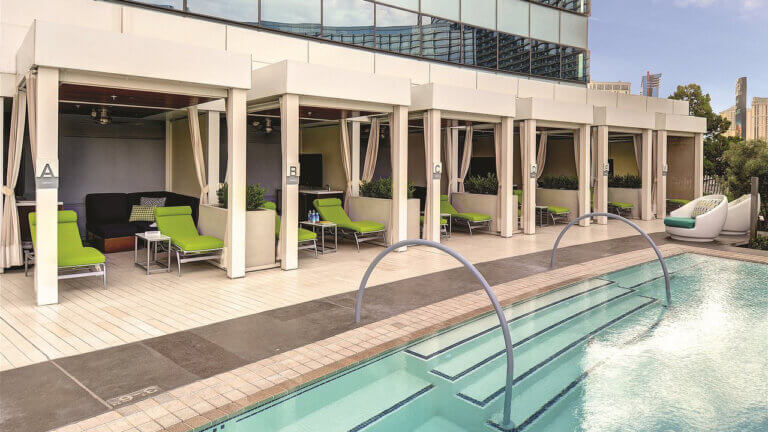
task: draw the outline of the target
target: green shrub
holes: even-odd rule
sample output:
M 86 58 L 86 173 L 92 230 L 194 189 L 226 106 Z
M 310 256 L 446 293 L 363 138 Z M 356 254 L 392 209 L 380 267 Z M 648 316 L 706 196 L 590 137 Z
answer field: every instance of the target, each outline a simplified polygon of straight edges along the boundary
M 390 176 L 385 178 L 374 179 L 369 182 L 362 181 L 360 184 L 360 195 L 364 197 L 391 199 L 392 197 L 392 180 Z M 407 191 L 408 198 L 412 198 L 415 188 L 412 183 L 408 182 Z
M 759 177 L 759 192 L 762 198 L 760 214 L 768 215 L 768 168 L 768 142 L 764 140 L 751 140 L 749 141 L 739 141 L 731 144 L 730 148 L 726 150 L 723 157 L 727 166 L 725 175 L 727 194 L 731 200 L 751 192 L 751 177 Z
M 609 176 L 608 181 L 608 187 L 621 188 L 640 189 L 642 186 L 642 182 L 641 177 L 634 175 L 629 174 L 625 175 L 617 175 Z
M 249 211 L 257 210 L 258 208 L 262 207 L 265 201 L 264 199 L 265 189 L 259 184 L 254 185 L 246 185 L 246 210 Z M 227 208 L 228 198 L 228 186 L 225 182 L 217 191 L 218 202 L 223 208 Z
M 498 179 L 496 173 L 489 173 L 485 176 L 475 175 L 467 178 L 464 182 L 465 191 L 470 193 L 479 194 L 496 195 L 498 191 Z
M 578 178 L 569 176 L 542 176 L 538 181 L 538 187 L 546 189 L 576 190 L 578 190 Z
M 750 248 L 760 250 L 764 250 L 768 251 L 768 236 L 762 236 L 758 235 L 755 239 L 751 240 L 748 246 Z

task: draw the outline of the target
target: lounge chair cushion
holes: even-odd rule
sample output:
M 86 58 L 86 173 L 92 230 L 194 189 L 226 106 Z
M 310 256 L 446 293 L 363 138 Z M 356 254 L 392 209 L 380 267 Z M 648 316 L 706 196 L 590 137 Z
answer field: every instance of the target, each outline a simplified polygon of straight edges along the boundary
M 443 225 L 447 225 L 448 223 L 447 219 L 443 218 L 440 219 L 440 224 Z M 420 216 L 420 223 L 423 224 L 424 222 L 424 216 Z
M 58 257 L 58 266 L 62 267 L 67 266 L 75 266 L 97 264 L 105 263 L 105 256 L 95 248 L 79 246 L 65 251 L 59 250 Z
M 223 248 L 224 244 L 222 240 L 211 236 L 203 236 L 199 235 L 192 218 L 192 209 L 188 206 L 176 206 L 172 207 L 155 207 L 155 216 L 158 227 L 162 234 L 169 236 L 174 244 L 186 252 L 218 249 Z
M 695 204 L 694 208 L 691 214 L 692 218 L 705 214 L 714 209 L 722 201 L 718 200 L 704 199 L 699 199 Z
M 547 208 L 550 213 L 558 215 L 561 214 L 570 213 L 570 209 L 568 208 L 556 206 L 548 206 Z
M 219 249 L 224 247 L 223 241 L 217 238 L 210 236 L 202 236 L 200 235 L 196 236 L 180 236 L 172 237 L 172 242 L 185 251 L 197 251 Z
M 58 225 L 57 229 L 58 247 L 58 267 L 100 264 L 105 262 L 105 258 L 103 254 L 94 248 L 83 246 L 79 231 L 77 224 L 77 215 L 74 211 L 69 210 L 58 212 Z M 29 219 L 33 244 L 36 244 L 36 212 L 29 213 Z
M 317 238 L 317 234 L 314 232 L 307 229 L 302 228 L 298 228 L 298 241 L 300 242 L 309 241 L 313 240 Z
M 667 201 L 668 203 L 680 205 L 680 206 L 688 204 L 691 201 L 684 199 L 667 199 Z
M 695 227 L 695 218 L 673 217 L 665 217 L 664 222 L 665 226 L 680 228 L 690 229 Z
M 341 205 L 341 200 L 337 198 L 326 198 L 324 199 L 314 199 L 313 204 L 323 220 L 331 221 L 339 227 L 355 231 L 359 233 L 366 233 L 379 231 L 383 231 L 387 228 L 382 224 L 370 221 L 352 221 L 344 211 Z
M 317 234 L 307 229 L 302 228 L 298 228 L 298 241 L 301 242 L 313 240 L 317 238 Z M 279 237 L 280 232 L 281 228 L 281 221 L 280 217 L 276 212 L 275 219 L 275 236 Z M 276 211 L 276 203 L 268 201 L 263 204 L 261 208 L 268 209 Z
M 440 212 L 444 214 L 449 214 L 453 217 L 468 220 L 472 222 L 481 222 L 488 221 L 492 219 L 489 215 L 471 212 L 465 212 L 461 213 L 456 210 L 451 204 L 447 195 L 441 195 L 440 206 Z
M 634 208 L 634 205 L 630 203 L 618 202 L 609 202 L 609 206 L 610 205 L 617 208 L 624 209 L 630 209 Z

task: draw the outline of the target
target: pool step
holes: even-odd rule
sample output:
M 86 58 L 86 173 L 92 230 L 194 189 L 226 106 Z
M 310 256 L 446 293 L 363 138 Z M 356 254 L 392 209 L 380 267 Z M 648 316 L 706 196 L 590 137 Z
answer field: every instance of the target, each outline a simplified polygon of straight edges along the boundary
M 663 271 L 661 266 L 657 259 L 649 262 L 601 276 L 602 279 L 609 280 L 617 283 L 617 285 L 626 288 L 634 288 L 653 280 L 659 278 L 663 277 Z M 691 269 L 705 262 L 706 258 L 699 255 L 691 254 L 684 254 L 671 257 L 666 259 L 667 268 L 669 273 L 672 274 Z
M 499 327 L 497 315 L 491 314 L 432 337 L 408 348 L 406 352 L 419 358 L 427 360 L 477 338 Z M 505 308 L 505 315 L 508 322 L 513 322 L 528 316 L 532 313 L 546 309 L 554 309 L 563 307 L 582 295 L 610 285 L 610 281 L 591 279 L 558 290 L 548 294 Z
M 562 355 L 623 318 L 651 304 L 654 300 L 637 296 L 624 296 L 584 315 L 580 316 L 564 325 L 550 331 L 522 346 L 515 352 L 515 383 L 519 382 L 546 366 Z M 499 354 L 480 364 L 465 363 L 456 367 L 471 371 L 472 381 L 462 388 L 458 395 L 462 399 L 480 407 L 484 407 L 497 397 L 503 393 L 506 374 L 506 362 L 503 349 Z M 554 365 L 547 368 L 555 368 L 558 366 Z
M 288 432 L 325 431 L 348 431 L 353 432 L 365 430 L 370 425 L 431 391 L 435 387 L 428 382 L 404 371 L 399 370 L 382 377 L 357 389 L 353 389 L 345 396 L 335 399 L 328 400 L 327 404 L 312 410 L 301 417 L 301 401 L 288 401 L 283 413 L 273 418 L 265 415 L 259 416 L 260 424 L 248 423 L 258 430 Z
M 618 307 L 621 313 L 621 306 L 612 306 L 617 301 L 629 295 L 631 291 L 613 286 L 608 286 L 588 296 L 580 296 L 563 303 L 554 308 L 548 308 L 539 312 L 535 316 L 527 317 L 510 324 L 510 332 L 513 343 L 521 352 L 530 351 L 529 343 L 538 344 L 537 339 L 544 337 L 552 338 L 550 333 L 556 329 L 571 327 L 574 321 L 589 322 L 588 318 L 603 312 L 606 308 L 610 311 Z M 497 329 L 482 336 L 470 346 L 464 347 L 445 353 L 439 357 L 439 363 L 430 372 L 450 381 L 455 381 L 490 362 L 504 356 L 505 346 L 501 331 Z M 579 330 L 573 330 L 571 340 L 580 337 Z M 544 358 L 540 358 L 530 365 L 536 364 Z M 518 353 L 515 362 L 518 363 Z

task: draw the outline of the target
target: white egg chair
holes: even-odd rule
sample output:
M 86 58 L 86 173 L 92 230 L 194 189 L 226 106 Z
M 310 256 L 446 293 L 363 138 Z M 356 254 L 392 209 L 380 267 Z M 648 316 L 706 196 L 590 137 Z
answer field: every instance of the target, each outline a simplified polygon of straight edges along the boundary
M 666 231 L 673 239 L 694 242 L 709 242 L 714 240 L 722 230 L 728 215 L 728 201 L 724 195 L 707 195 L 694 200 L 674 211 L 664 220 Z
M 745 235 L 748 233 L 750 225 L 750 215 L 752 199 L 750 194 L 746 194 L 728 203 L 728 209 L 726 221 L 723 227 L 721 234 L 726 235 Z M 760 206 L 760 196 L 758 195 L 757 205 Z

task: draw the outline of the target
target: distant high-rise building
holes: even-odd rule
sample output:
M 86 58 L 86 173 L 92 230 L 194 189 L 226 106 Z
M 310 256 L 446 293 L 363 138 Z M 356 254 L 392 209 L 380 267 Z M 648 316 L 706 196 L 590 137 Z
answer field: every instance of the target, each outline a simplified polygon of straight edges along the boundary
M 651 74 L 648 71 L 645 76 L 642 77 L 642 95 L 646 96 L 655 97 L 659 97 L 660 82 L 661 80 L 662 74 Z
M 747 77 L 742 77 L 737 80 L 735 90 L 735 107 L 733 125 L 737 135 L 743 139 L 747 139 L 747 81 Z
M 609 91 L 625 94 L 631 94 L 631 82 L 615 81 L 617 82 L 591 82 L 587 85 L 589 89 Z
M 746 115 L 745 127 L 743 129 L 744 134 L 746 140 L 759 139 L 768 140 L 768 98 L 753 97 L 751 108 L 745 109 Z M 723 111 L 719 114 L 732 122 L 728 131 L 723 135 L 728 136 L 741 136 L 736 126 L 735 117 L 735 105 Z

